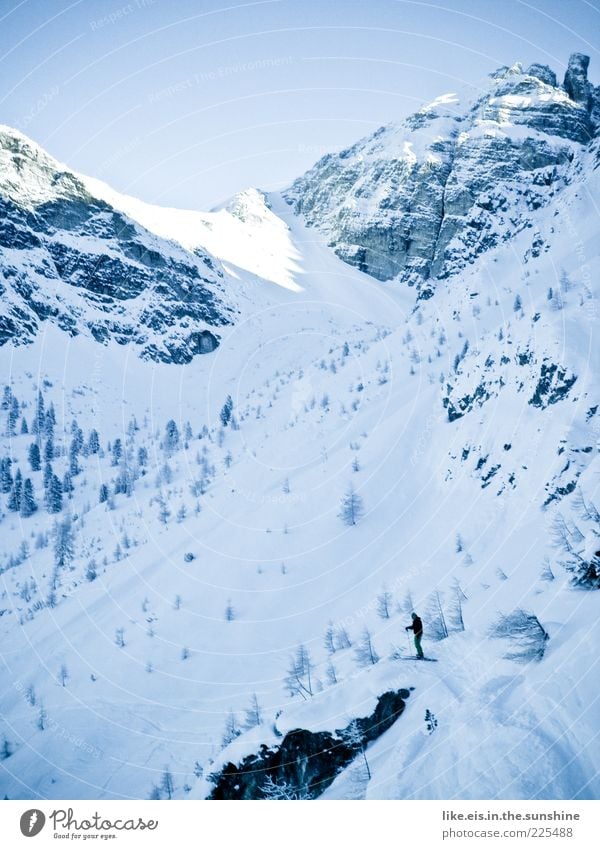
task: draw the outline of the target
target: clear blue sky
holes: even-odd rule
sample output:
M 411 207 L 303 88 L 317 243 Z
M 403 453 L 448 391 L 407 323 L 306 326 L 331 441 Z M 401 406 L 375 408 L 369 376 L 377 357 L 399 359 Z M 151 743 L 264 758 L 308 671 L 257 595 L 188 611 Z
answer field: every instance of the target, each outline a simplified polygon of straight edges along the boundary
M 325 152 L 341 148 L 386 122 L 400 119 L 427 100 L 465 84 L 477 84 L 488 72 L 505 63 L 542 61 L 552 65 L 562 78 L 569 52 L 581 51 L 591 55 L 590 78 L 600 84 L 600 0 L 441 0 L 437 3 L 402 0 L 183 0 L 0 0 L 0 122 L 18 127 L 76 170 L 104 179 L 118 189 L 161 204 L 206 209 L 250 184 L 269 189 L 288 183 Z

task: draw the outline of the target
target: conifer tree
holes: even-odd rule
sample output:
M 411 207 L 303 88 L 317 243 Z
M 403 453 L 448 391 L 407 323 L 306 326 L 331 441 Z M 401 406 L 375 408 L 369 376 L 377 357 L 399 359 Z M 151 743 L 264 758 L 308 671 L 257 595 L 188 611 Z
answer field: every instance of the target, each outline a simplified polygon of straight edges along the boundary
M 11 471 L 12 461 L 10 457 L 5 457 L 0 460 L 0 492 L 6 494 L 11 491 L 13 484 L 13 479 Z
M 20 510 L 21 506 L 23 487 L 22 475 L 20 469 L 17 470 L 9 496 L 7 504 L 8 509 L 17 513 Z
M 33 484 L 30 478 L 26 478 L 24 482 L 22 496 L 20 506 L 20 515 L 23 517 L 28 517 L 37 511 L 37 505 L 34 496 Z
M 33 442 L 30 446 L 28 452 L 28 458 L 33 472 L 40 471 L 41 467 L 41 458 L 39 446 L 37 442 Z
M 48 487 L 46 488 L 45 501 L 46 509 L 48 513 L 53 514 L 59 513 L 62 509 L 63 505 L 63 494 L 61 481 L 59 479 L 55 474 L 52 474 L 49 481 Z

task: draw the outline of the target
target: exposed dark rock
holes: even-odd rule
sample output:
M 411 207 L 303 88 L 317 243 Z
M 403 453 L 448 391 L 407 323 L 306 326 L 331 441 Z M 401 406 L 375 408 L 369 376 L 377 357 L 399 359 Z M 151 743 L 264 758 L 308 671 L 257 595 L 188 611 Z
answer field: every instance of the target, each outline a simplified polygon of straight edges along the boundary
M 529 66 L 526 72 L 528 75 L 533 76 L 550 86 L 556 87 L 557 83 L 557 78 L 555 73 L 548 65 L 535 63 Z
M 580 53 L 575 53 L 570 56 L 566 73 L 564 79 L 564 86 L 565 90 L 571 99 L 582 106 L 590 113 L 592 106 L 592 87 L 587 78 L 587 74 L 590 57 Z
M 480 407 L 491 397 L 491 393 L 485 383 L 481 381 L 473 392 L 462 397 L 455 402 L 449 397 L 452 391 L 452 387 L 448 386 L 448 393 L 442 400 L 443 405 L 447 410 L 449 423 L 461 418 L 466 413 L 473 409 L 475 405 Z
M 380 696 L 373 714 L 355 721 L 363 742 L 349 743 L 345 737 L 346 728 L 338 730 L 333 734 L 329 732 L 313 732 L 298 728 L 287 733 L 278 747 L 272 749 L 263 745 L 257 754 L 248 756 L 238 765 L 227 763 L 220 772 L 212 776 L 215 786 L 209 798 L 214 799 L 261 799 L 266 797 L 264 786 L 269 778 L 277 784 L 285 784 L 295 789 L 301 798 L 316 798 L 333 782 L 338 773 L 346 767 L 368 743 L 376 739 L 392 726 L 404 710 L 406 700 L 410 694 L 408 689 L 387 692 Z
M 577 379 L 577 375 L 566 376 L 566 370 L 553 363 L 549 364 L 543 363 L 540 372 L 540 377 L 533 395 L 529 402 L 531 405 L 544 408 L 563 399 L 568 395 L 571 388 Z

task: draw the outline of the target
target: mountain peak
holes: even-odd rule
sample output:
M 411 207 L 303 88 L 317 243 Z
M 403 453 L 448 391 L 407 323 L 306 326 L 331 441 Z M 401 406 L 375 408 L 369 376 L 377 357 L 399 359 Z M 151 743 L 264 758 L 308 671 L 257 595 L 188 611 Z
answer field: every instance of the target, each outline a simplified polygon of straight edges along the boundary
M 287 199 L 310 225 L 323 230 L 340 258 L 381 280 L 395 279 L 421 288 L 423 297 L 429 297 L 433 290 L 427 281 L 456 273 L 482 253 L 531 225 L 534 210 L 547 204 L 575 173 L 574 162 L 586 151 L 596 132 L 594 106 L 600 102 L 587 80 L 588 56 L 572 54 L 563 86 L 558 86 L 555 73 L 546 65 L 535 63 L 524 70 L 521 62 L 495 70 L 475 96 L 451 93 L 435 99 L 402 122 L 384 127 L 347 149 L 322 159 L 284 193 Z
M 268 219 L 273 217 L 271 210 L 270 204 L 265 193 L 255 187 L 250 187 L 237 193 L 223 204 L 219 205 L 213 209 L 214 213 L 224 210 L 243 223 L 259 224 Z

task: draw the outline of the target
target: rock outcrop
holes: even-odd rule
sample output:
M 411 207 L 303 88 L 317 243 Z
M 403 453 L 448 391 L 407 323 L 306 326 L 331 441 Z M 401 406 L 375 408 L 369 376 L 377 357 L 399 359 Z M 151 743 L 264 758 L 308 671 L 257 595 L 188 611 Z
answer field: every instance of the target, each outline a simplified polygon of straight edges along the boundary
M 588 80 L 587 75 L 589 64 L 589 57 L 579 53 L 575 53 L 570 56 L 566 73 L 564 79 L 564 88 L 570 98 L 575 102 L 590 112 L 592 107 L 592 101 L 593 89 Z
M 313 732 L 303 729 L 296 729 L 286 734 L 278 748 L 269 748 L 263 745 L 257 754 L 248 756 L 239 764 L 228 763 L 216 774 L 212 776 L 215 786 L 209 798 L 218 800 L 229 799 L 261 799 L 269 797 L 268 787 L 281 788 L 283 798 L 315 798 L 322 794 L 338 775 L 367 745 L 389 729 L 402 713 L 410 693 L 407 689 L 386 692 L 379 697 L 374 711 L 370 716 L 354 720 L 355 733 L 349 734 L 349 727 L 333 732 Z

